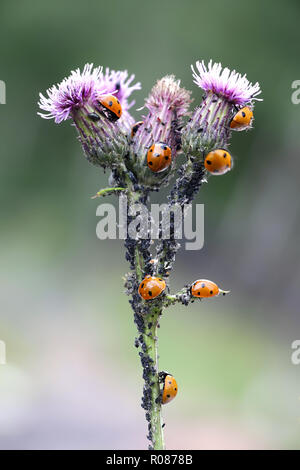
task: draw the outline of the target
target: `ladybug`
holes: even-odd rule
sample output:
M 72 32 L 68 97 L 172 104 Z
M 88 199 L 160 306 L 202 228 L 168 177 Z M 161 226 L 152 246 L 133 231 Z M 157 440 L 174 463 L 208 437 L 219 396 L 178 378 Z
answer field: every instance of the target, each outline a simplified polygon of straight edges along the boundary
M 164 371 L 159 374 L 160 378 L 163 383 L 162 396 L 162 404 L 166 404 L 173 400 L 176 396 L 178 391 L 178 388 L 177 383 L 173 375 L 172 375 Z
M 199 279 L 201 280 L 196 280 L 192 285 L 190 289 L 191 294 L 193 297 L 202 298 L 207 298 L 217 296 L 221 293 L 224 295 L 230 291 L 224 291 L 220 289 L 217 285 L 217 284 L 212 281 L 203 279 Z
M 147 275 L 140 284 L 139 287 L 138 291 L 140 295 L 144 300 L 148 300 L 153 299 L 159 296 L 166 288 L 166 283 L 162 278 L 154 277 Z
M 153 172 L 158 173 L 166 169 L 171 163 L 172 158 L 171 155 L 171 148 L 164 143 L 160 142 L 152 145 L 147 153 L 147 162 L 148 166 Z
M 222 175 L 226 173 L 231 170 L 232 164 L 232 159 L 230 154 L 227 150 L 221 149 L 217 149 L 212 151 L 207 154 L 204 161 L 204 165 L 207 171 L 212 174 L 217 175 Z
M 98 102 L 104 109 L 105 107 L 105 114 L 108 119 L 114 122 L 120 118 L 122 114 L 122 108 L 120 103 L 118 99 L 113 95 L 103 95 L 98 98 Z
M 140 126 L 144 124 L 144 121 L 139 121 L 137 122 L 132 126 L 131 131 L 131 138 L 133 138 L 137 132 Z
M 241 131 L 249 127 L 250 127 L 253 117 L 253 111 L 247 106 L 239 110 L 232 119 L 230 123 L 230 128 L 239 131 Z

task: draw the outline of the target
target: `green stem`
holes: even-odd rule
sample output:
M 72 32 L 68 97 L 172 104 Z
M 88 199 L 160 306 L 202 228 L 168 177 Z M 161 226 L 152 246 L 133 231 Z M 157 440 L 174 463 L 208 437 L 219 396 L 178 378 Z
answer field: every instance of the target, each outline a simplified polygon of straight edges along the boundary
M 147 353 L 151 361 L 153 368 L 153 372 L 149 375 L 151 395 L 151 409 L 147 410 L 149 411 L 151 428 L 151 435 L 150 435 L 154 450 L 164 450 L 165 448 L 163 431 L 162 427 L 161 400 L 161 396 L 159 380 L 158 351 L 158 346 L 157 327 L 161 310 L 157 308 L 153 310 L 156 312 L 151 316 L 150 321 L 145 320 L 145 332 L 143 336 L 143 340 L 147 348 Z
M 142 337 L 140 344 L 141 349 L 140 353 L 143 370 L 144 386 L 143 398 L 145 407 L 146 417 L 148 424 L 148 438 L 152 444 L 151 448 L 155 450 L 161 450 L 165 449 L 162 425 L 161 406 L 161 395 L 159 378 L 158 353 L 158 344 L 157 331 L 159 319 L 162 312 L 163 304 L 162 299 L 158 299 L 151 303 L 147 302 L 148 311 L 143 316 L 143 321 L 144 327 L 141 333 Z M 140 283 L 144 276 L 144 270 L 145 264 L 143 256 L 137 243 L 135 250 L 135 271 L 137 283 Z M 128 191 L 128 201 L 129 205 L 139 201 L 141 195 L 136 192 Z M 145 302 L 141 298 L 139 302 Z

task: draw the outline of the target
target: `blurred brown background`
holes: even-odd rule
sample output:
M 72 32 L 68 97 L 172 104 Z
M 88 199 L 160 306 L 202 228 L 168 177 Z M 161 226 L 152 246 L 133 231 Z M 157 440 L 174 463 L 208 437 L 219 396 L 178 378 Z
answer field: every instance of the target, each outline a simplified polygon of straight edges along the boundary
M 89 62 L 135 73 L 144 89 L 134 95 L 139 109 L 156 79 L 173 72 L 193 94 L 196 104 L 201 98 L 200 90 L 193 85 L 190 67 L 197 59 L 214 60 L 248 75 L 249 80 L 261 82 L 264 101 L 256 106 L 254 131 L 233 135 L 231 151 L 235 158 L 235 170 L 222 178 L 211 178 L 196 200 L 205 204 L 205 246 L 199 253 L 180 251 L 171 281 L 174 290 L 199 277 L 216 280 L 223 288 L 231 289 L 232 295 L 186 308 L 178 306 L 168 310 L 161 321 L 160 340 L 160 365 L 174 374 L 181 389 L 176 400 L 164 408 L 166 445 L 170 449 L 208 449 L 299 448 L 300 416 L 300 367 L 291 364 L 291 342 L 300 338 L 299 299 L 299 129 L 300 107 L 291 103 L 291 83 L 300 78 L 299 57 L 299 30 L 300 6 L 298 0 L 207 1 L 95 1 L 1 2 L 0 25 L 0 79 L 6 81 L 7 105 L 0 105 L 1 136 L 0 140 L 1 264 L 0 338 L 7 345 L 7 365 L 0 367 L 0 448 L 5 449 L 128 449 L 146 447 L 144 414 L 139 405 L 142 385 L 140 365 L 133 343 L 135 332 L 130 308 L 123 290 L 122 276 L 128 270 L 121 241 L 98 241 L 95 234 L 97 202 L 89 197 L 107 184 L 107 177 L 86 162 L 69 121 L 59 127 L 36 116 L 38 94 L 67 75 L 70 70 Z

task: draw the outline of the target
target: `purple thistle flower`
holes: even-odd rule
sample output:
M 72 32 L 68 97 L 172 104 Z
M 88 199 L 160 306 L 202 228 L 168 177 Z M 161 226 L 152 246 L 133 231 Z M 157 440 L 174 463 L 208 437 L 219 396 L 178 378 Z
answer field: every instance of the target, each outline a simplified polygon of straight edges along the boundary
M 190 92 L 180 87 L 180 81 L 176 80 L 174 76 L 166 76 L 156 82 L 145 102 L 145 106 L 149 111 L 148 115 L 144 117 L 144 124 L 138 129 L 135 140 L 135 149 L 150 147 L 155 142 L 163 141 L 172 147 L 174 132 L 181 122 L 181 118 L 186 114 L 191 101 Z
M 79 139 L 81 143 L 86 157 L 91 163 L 105 167 L 110 167 L 114 166 L 116 162 L 127 150 L 126 138 L 122 131 L 125 127 L 121 120 L 113 122 L 104 114 L 99 109 L 99 96 L 112 93 L 106 89 L 106 82 L 103 78 L 102 67 L 93 68 L 93 64 L 86 64 L 81 73 L 80 69 L 72 71 L 69 77 L 65 78 L 58 84 L 53 86 L 47 90 L 47 96 L 40 94 L 39 107 L 47 113 L 37 113 L 42 117 L 46 119 L 54 119 L 55 123 L 60 123 L 65 120 L 72 119 L 79 135 Z M 126 98 L 130 93 L 130 88 L 127 82 L 127 88 L 123 94 L 123 103 L 126 109 Z M 112 92 L 118 92 L 114 83 Z M 124 73 L 120 72 L 124 80 Z M 119 74 L 114 71 L 115 76 Z
M 244 105 L 255 99 L 260 100 L 255 97 L 261 93 L 260 87 L 258 81 L 254 85 L 250 83 L 246 77 L 246 74 L 242 76 L 242 75 L 234 70 L 232 72 L 227 68 L 222 69 L 221 63 L 214 63 L 210 59 L 207 68 L 203 61 L 196 61 L 197 72 L 193 66 L 191 66 L 193 72 L 194 82 L 201 88 L 207 92 L 211 92 L 227 100 L 229 103 L 239 105 Z
M 106 68 L 105 73 L 101 72 L 99 79 L 101 86 L 105 89 L 107 93 L 113 93 L 117 97 L 121 104 L 123 112 L 131 108 L 135 103 L 135 101 L 128 102 L 128 99 L 132 92 L 136 90 L 140 90 L 141 86 L 140 82 L 133 84 L 132 83 L 135 77 L 135 75 L 128 76 L 127 70 L 121 71 L 116 71 Z
M 192 100 L 190 97 L 191 92 L 190 92 L 185 89 L 180 87 L 180 80 L 176 80 L 174 76 L 170 75 L 171 76 L 166 76 L 159 80 L 153 88 L 149 96 L 145 101 L 145 105 L 151 113 L 155 114 L 165 108 L 171 113 L 176 112 L 177 117 L 180 117 L 187 113 L 187 111 Z
M 106 91 L 103 87 L 102 83 L 100 80 L 102 72 L 102 67 L 97 67 L 93 69 L 93 64 L 86 64 L 81 72 L 79 68 L 74 71 L 72 71 L 69 77 L 65 78 L 58 84 L 53 86 L 47 90 L 47 97 L 40 93 L 40 100 L 38 104 L 41 109 L 48 113 L 37 113 L 42 117 L 46 119 L 54 119 L 57 124 L 74 116 L 74 114 L 88 102 L 94 104 L 98 96 Z

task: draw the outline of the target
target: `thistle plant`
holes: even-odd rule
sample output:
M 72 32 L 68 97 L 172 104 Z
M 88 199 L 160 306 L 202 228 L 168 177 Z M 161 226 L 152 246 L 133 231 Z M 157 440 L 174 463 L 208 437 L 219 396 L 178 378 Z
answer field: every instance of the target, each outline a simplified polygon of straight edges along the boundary
M 145 412 L 148 428 L 149 449 L 159 450 L 164 448 L 163 426 L 161 410 L 163 405 L 169 403 L 177 394 L 177 382 L 170 372 L 159 371 L 158 362 L 158 334 L 159 320 L 165 309 L 177 303 L 187 305 L 192 302 L 228 293 L 211 280 L 198 279 L 174 294 L 170 293 L 168 282 L 180 244 L 176 237 L 176 221 L 172 210 L 175 206 L 185 210 L 192 202 L 202 185 L 212 175 L 223 175 L 232 169 L 232 157 L 228 150 L 232 131 L 250 129 L 252 125 L 254 103 L 260 93 L 259 83 L 251 84 L 246 77 L 210 61 L 207 67 L 203 62 L 198 62 L 192 69 L 194 81 L 203 91 L 202 102 L 197 96 L 195 109 L 190 111 L 191 93 L 181 86 L 180 81 L 171 75 L 158 80 L 145 101 L 141 118 L 136 124 L 129 111 L 135 101 L 128 102 L 132 92 L 141 89 L 140 83 L 133 83 L 134 75 L 128 76 L 127 71 L 114 71 L 87 64 L 81 72 L 78 68 L 60 83 L 47 90 L 47 96 L 40 95 L 39 106 L 43 112 L 39 113 L 43 118 L 53 119 L 57 123 L 70 119 L 77 131 L 78 138 L 86 158 L 89 162 L 110 172 L 108 187 L 98 191 L 95 198 L 114 194 L 127 200 L 123 227 L 126 255 L 131 270 L 125 275 L 125 287 L 133 312 L 137 333 L 134 343 L 139 352 L 144 383 L 141 405 Z M 163 212 L 170 214 L 168 236 L 163 236 L 163 216 L 158 225 L 158 239 L 154 241 L 151 226 L 150 194 L 170 184 L 174 178 Z M 146 229 L 138 231 L 141 220 L 136 222 L 137 208 L 142 211 Z M 176 161 L 179 154 L 185 155 L 184 164 L 178 165 Z

